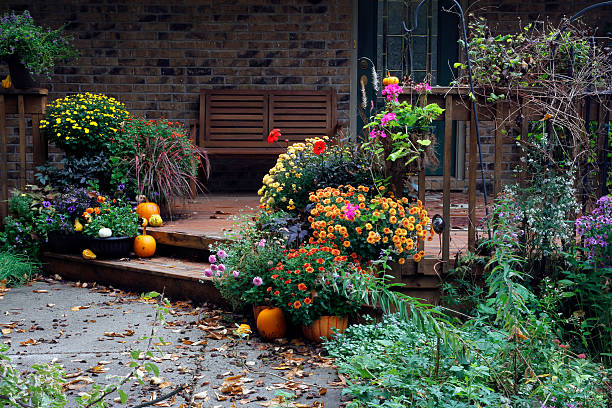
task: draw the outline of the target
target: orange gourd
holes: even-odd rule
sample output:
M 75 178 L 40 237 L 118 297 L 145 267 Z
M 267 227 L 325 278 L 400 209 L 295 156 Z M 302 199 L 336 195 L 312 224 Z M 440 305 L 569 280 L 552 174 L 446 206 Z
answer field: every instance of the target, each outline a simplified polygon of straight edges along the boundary
M 136 208 L 136 212 L 140 217 L 148 220 L 152 215 L 156 214 L 160 215 L 160 210 L 159 206 L 155 203 L 151 202 L 144 202 L 139 204 Z
M 387 77 L 383 78 L 383 82 L 382 80 L 383 86 L 386 86 L 392 84 L 398 84 L 400 79 L 394 76 L 390 76 L 390 75 L 389 71 Z
M 156 243 L 155 239 L 151 236 L 146 234 L 146 219 L 143 223 L 143 231 L 142 235 L 138 235 L 135 239 L 133 248 L 136 255 L 143 258 L 151 257 L 155 254 L 156 248 Z
M 284 337 L 286 333 L 287 323 L 285 318 L 281 309 L 276 307 L 268 307 L 261 311 L 260 312 L 257 318 L 257 328 L 261 337 L 267 340 L 271 340 Z

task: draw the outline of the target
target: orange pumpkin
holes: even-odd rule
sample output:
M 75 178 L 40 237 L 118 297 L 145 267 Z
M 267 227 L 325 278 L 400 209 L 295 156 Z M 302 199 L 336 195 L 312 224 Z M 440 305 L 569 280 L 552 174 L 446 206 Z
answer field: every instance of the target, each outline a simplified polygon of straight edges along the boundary
M 136 255 L 143 258 L 151 257 L 155 254 L 156 248 L 156 243 L 155 239 L 151 236 L 146 234 L 146 219 L 143 223 L 143 231 L 142 235 L 137 236 L 134 241 L 134 246 L 133 248 Z
M 394 76 L 390 76 L 390 75 L 389 71 L 387 77 L 383 78 L 383 82 L 382 80 L 383 86 L 386 86 L 392 84 L 398 84 L 400 79 Z
M 257 328 L 261 337 L 267 340 L 271 340 L 284 337 L 286 333 L 287 323 L 285 318 L 281 309 L 276 307 L 269 307 L 260 311 L 260 312 L 257 318 Z
M 321 337 L 331 337 L 336 333 L 343 333 L 348 326 L 348 316 L 341 317 L 337 316 L 321 316 L 320 318 L 314 321 L 308 326 L 303 326 L 302 329 L 304 336 L 308 339 L 320 343 L 322 342 Z
M 160 215 L 160 210 L 159 206 L 155 203 L 151 202 L 144 202 L 139 204 L 136 208 L 136 212 L 140 217 L 148 220 L 152 215 L 156 214 Z

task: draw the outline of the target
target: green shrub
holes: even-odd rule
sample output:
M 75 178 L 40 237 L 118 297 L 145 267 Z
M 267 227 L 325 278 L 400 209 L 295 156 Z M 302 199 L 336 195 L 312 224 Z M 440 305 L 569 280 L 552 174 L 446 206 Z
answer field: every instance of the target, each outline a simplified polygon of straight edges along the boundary
M 0 282 L 5 281 L 7 286 L 18 286 L 30 280 L 35 274 L 39 272 L 39 265 L 26 256 L 25 255 L 8 252 L 0 252 Z

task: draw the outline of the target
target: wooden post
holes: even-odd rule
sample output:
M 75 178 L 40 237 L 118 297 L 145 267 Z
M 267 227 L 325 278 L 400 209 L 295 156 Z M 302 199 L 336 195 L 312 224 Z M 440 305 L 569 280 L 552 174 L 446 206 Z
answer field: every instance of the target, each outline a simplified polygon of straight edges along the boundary
M 442 239 L 442 250 L 443 272 L 446 272 L 448 268 L 450 244 L 450 183 L 451 161 L 451 145 L 452 141 L 453 115 L 453 96 L 449 94 L 445 98 L 445 117 L 444 132 L 443 175 L 443 211 L 444 229 Z
M 0 94 L 0 170 L 1 176 L 0 181 L 1 187 L 0 194 L 1 192 L 0 201 L 0 223 L 4 223 L 4 219 L 8 214 L 8 167 L 7 144 L 6 112 L 5 96 Z
M 476 189 L 477 161 L 478 148 L 477 143 L 477 136 L 475 120 L 475 114 L 473 106 L 470 112 L 470 132 L 469 155 L 468 184 L 468 250 L 474 252 L 476 244 L 475 223 Z
M 24 101 L 24 97 L 21 93 L 18 97 L 19 130 L 19 140 L 20 162 L 20 168 L 19 187 L 22 191 L 25 187 L 26 183 L 26 169 L 27 165 L 26 158 L 26 150 L 27 146 L 26 133 L 25 110 Z
M 494 196 L 496 196 L 500 193 L 502 185 L 502 160 L 503 150 L 504 128 L 503 124 L 505 121 L 507 113 L 507 104 L 504 102 L 498 102 L 496 105 L 496 111 L 495 120 L 496 124 L 495 133 L 495 145 L 494 168 Z
M 529 122 L 527 114 L 527 110 L 523 107 L 521 109 L 522 118 L 521 121 L 521 140 L 524 141 L 527 139 L 529 130 Z M 524 154 L 524 149 L 520 145 L 519 170 L 519 186 L 524 187 L 525 174 L 523 162 Z

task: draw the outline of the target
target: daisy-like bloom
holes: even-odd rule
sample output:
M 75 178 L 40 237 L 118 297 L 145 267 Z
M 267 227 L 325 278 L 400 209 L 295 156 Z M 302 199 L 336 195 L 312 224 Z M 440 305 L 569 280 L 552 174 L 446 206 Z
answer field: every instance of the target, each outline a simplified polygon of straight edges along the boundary
M 298 289 L 302 291 L 306 290 L 307 288 L 307 287 L 304 283 L 300 283 L 299 285 L 298 283 Z
M 300 301 L 296 301 L 293 303 L 293 307 L 296 309 L 299 309 L 302 305 Z
M 104 203 L 106 200 L 106 198 L 102 196 L 98 196 L 97 199 L 98 202 L 100 203 Z
M 308 305 L 312 303 L 312 299 L 308 297 L 304 299 L 304 304 Z
M 279 138 L 281 135 L 281 133 L 279 129 L 272 129 L 269 134 L 268 137 L 268 143 L 273 143 L 279 140 Z
M 314 143 L 314 152 L 316 155 L 320 155 L 326 148 L 327 147 L 325 142 L 320 140 Z
M 261 277 L 257 276 L 253 278 L 253 284 L 256 286 L 261 286 L 263 283 L 263 279 Z

